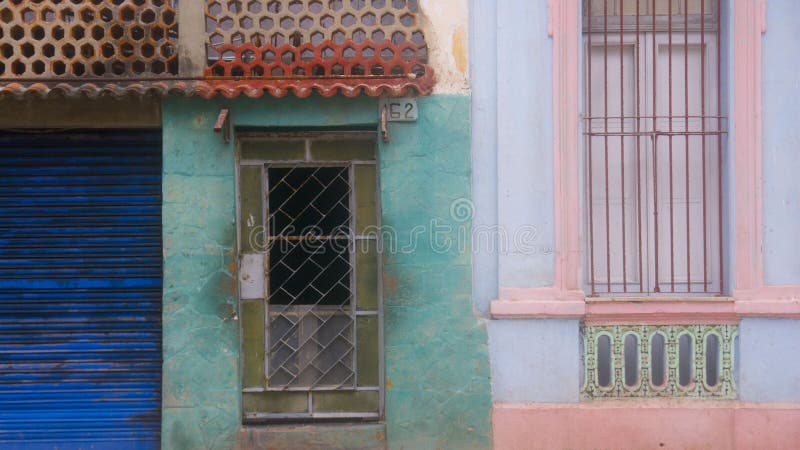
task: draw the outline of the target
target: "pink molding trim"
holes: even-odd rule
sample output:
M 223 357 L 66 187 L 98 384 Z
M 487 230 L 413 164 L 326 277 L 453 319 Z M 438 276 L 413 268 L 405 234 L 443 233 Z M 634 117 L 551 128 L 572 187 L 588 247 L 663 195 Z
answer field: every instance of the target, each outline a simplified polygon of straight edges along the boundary
M 586 304 L 582 301 L 566 301 L 562 300 L 554 301 L 542 301 L 531 300 L 527 301 L 492 301 L 490 310 L 492 317 L 496 319 L 502 319 L 525 318 L 529 319 L 540 318 L 564 319 L 575 318 L 581 318 L 585 315 L 586 309 Z
M 734 86 L 735 94 L 734 109 L 735 129 L 733 133 L 735 173 L 735 224 L 734 235 L 736 252 L 734 266 L 735 291 L 750 291 L 760 288 L 763 282 L 763 268 L 761 251 L 762 177 L 762 154 L 761 49 L 761 35 L 764 28 L 764 0 L 735 0 L 733 41 L 734 51 Z
M 551 297 L 543 297 L 547 289 L 543 289 L 533 297 L 511 299 L 505 298 L 493 301 L 491 305 L 492 319 L 584 319 L 588 325 L 615 324 L 627 324 L 631 323 L 656 325 L 677 324 L 703 324 L 738 323 L 742 317 L 760 317 L 800 319 L 800 297 L 788 298 L 775 297 L 771 300 L 743 300 L 730 297 L 707 299 L 666 299 L 662 300 L 618 298 L 614 299 L 588 299 L 584 301 L 582 297 L 570 298 L 557 298 L 558 291 L 550 287 Z
M 789 318 L 800 319 L 800 297 L 793 299 L 771 300 L 745 300 L 736 302 L 736 313 L 743 317 Z
M 733 401 L 680 401 L 663 399 L 654 401 L 608 401 L 574 404 L 495 404 L 493 408 L 493 436 L 495 448 L 510 449 L 548 449 L 555 448 L 586 449 L 606 448 L 625 449 L 660 448 L 755 449 L 800 449 L 800 403 L 749 403 Z
M 579 96 L 579 41 L 581 30 L 579 18 L 579 0 L 549 0 L 548 5 L 548 31 L 553 40 L 553 93 L 554 129 L 554 185 L 555 195 L 554 204 L 555 252 L 554 289 L 564 292 L 579 290 L 580 238 L 580 220 L 578 164 Z M 556 297 L 566 297 L 565 293 Z
M 651 298 L 643 301 L 599 301 L 587 303 L 585 320 L 586 324 L 647 324 L 658 325 L 679 323 L 684 324 L 737 324 L 740 318 L 736 312 L 735 304 L 732 299 L 714 300 L 695 299 L 655 301 Z

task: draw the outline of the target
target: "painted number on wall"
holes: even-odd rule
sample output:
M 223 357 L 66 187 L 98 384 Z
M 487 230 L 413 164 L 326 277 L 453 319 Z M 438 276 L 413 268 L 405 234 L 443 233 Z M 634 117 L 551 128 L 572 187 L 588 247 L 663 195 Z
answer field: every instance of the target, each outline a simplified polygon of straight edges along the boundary
M 381 100 L 381 110 L 386 109 L 388 121 L 416 121 L 418 117 L 417 103 L 415 98 L 386 98 Z

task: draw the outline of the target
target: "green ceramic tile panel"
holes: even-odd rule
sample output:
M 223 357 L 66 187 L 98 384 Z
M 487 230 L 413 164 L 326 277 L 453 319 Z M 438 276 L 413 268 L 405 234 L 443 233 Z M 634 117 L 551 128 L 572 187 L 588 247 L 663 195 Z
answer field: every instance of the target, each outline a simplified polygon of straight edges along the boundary
M 305 140 L 301 139 L 293 140 L 273 140 L 247 139 L 242 141 L 240 145 L 241 151 L 241 159 L 274 160 L 305 160 Z
M 264 300 L 249 300 L 241 302 L 240 318 L 242 325 L 242 348 L 243 353 L 242 357 L 243 361 L 242 367 L 243 373 L 243 387 L 265 387 L 266 383 L 264 372 L 264 336 L 265 332 L 264 319 Z
M 272 392 L 243 393 L 243 406 L 245 414 L 250 413 L 303 413 L 307 412 L 308 406 L 308 394 L 304 392 Z
M 312 159 L 322 161 L 346 161 L 353 160 L 370 161 L 375 160 L 375 152 L 376 146 L 375 141 L 371 139 L 345 140 L 314 140 L 311 149 Z
M 738 394 L 734 378 L 734 340 L 738 333 L 738 325 L 600 325 L 584 327 L 584 385 L 580 396 L 585 400 L 602 400 L 622 398 L 690 398 L 713 399 L 736 399 Z M 715 386 L 708 386 L 705 381 L 706 369 L 705 340 L 711 334 L 718 336 L 720 346 L 719 381 Z M 599 358 L 596 342 L 599 336 L 608 336 L 611 341 L 611 365 L 612 375 L 611 386 L 602 388 L 597 381 Z M 661 386 L 654 386 L 652 373 L 651 341 L 656 334 L 663 336 L 665 343 L 662 360 L 666 361 L 665 380 Z M 694 358 L 689 360 L 694 367 L 690 382 L 685 388 L 679 384 L 680 364 L 679 339 L 686 335 L 690 336 L 694 350 Z M 625 385 L 625 339 L 626 335 L 634 335 L 638 339 L 629 341 L 638 345 L 637 369 L 639 382 L 632 386 Z
M 377 412 L 379 405 L 379 395 L 378 391 L 321 391 L 314 392 L 312 401 L 315 412 Z
M 260 251 L 259 249 L 263 244 L 263 231 L 262 226 L 263 222 L 262 203 L 262 188 L 261 167 L 245 166 L 240 169 L 240 176 L 239 185 L 241 202 L 240 207 L 241 211 L 240 232 L 240 244 L 242 253 L 251 253 Z
M 377 240 L 364 239 L 357 241 L 355 249 L 356 253 L 356 284 L 357 306 L 359 310 L 376 310 L 378 305 L 378 278 L 379 280 L 378 267 Z
M 377 192 L 376 166 L 372 165 L 354 165 L 355 178 L 355 204 L 356 234 L 363 234 L 370 231 L 376 232 L 374 228 L 377 224 L 377 204 L 376 200 Z
M 378 316 L 374 315 L 357 317 L 357 374 L 358 386 L 377 386 L 379 382 L 379 337 Z

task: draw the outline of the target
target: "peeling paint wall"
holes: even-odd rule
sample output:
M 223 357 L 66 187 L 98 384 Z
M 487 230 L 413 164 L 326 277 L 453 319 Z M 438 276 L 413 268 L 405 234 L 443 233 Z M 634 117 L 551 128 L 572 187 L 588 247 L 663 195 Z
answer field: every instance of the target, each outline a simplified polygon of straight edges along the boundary
M 163 399 L 162 442 L 165 449 L 219 449 L 232 447 L 239 422 L 238 325 L 235 320 L 237 300 L 235 289 L 235 198 L 233 146 L 222 144 L 219 136 L 212 132 L 217 110 L 213 103 L 184 102 L 170 99 L 163 104 L 163 229 L 164 251 L 163 344 Z
M 486 322 L 473 316 L 471 285 L 471 248 L 449 248 L 432 241 L 430 233 L 420 235 L 415 252 L 384 256 L 384 286 L 386 361 L 386 407 L 388 443 L 391 449 L 485 449 L 491 447 L 489 422 L 490 396 Z M 390 124 L 391 142 L 380 147 L 383 224 L 397 230 L 401 247 L 407 243 L 416 226 L 434 227 L 432 220 L 453 229 L 445 235 L 455 244 L 460 233 L 469 237 L 470 215 L 459 216 L 456 205 L 465 205 L 470 198 L 470 159 L 469 98 L 462 96 L 434 96 L 419 100 L 420 118 L 417 123 Z
M 297 431 L 273 426 L 269 433 L 253 433 L 252 427 L 242 430 L 240 416 L 239 348 L 235 285 L 235 219 L 234 148 L 211 130 L 220 107 L 229 107 L 235 127 L 332 127 L 364 124 L 378 127 L 378 100 L 373 98 L 289 99 L 214 101 L 171 99 L 164 102 L 164 236 L 165 244 L 163 449 L 229 449 L 238 443 L 280 448 L 306 447 Z M 385 354 L 386 374 L 386 435 L 377 437 L 374 427 L 360 428 L 370 435 L 359 439 L 357 429 L 339 425 L 348 442 L 365 442 L 394 449 L 429 449 L 440 448 L 483 449 L 491 447 L 489 367 L 486 322 L 473 316 L 471 297 L 471 253 L 468 248 L 439 248 L 427 233 L 418 236 L 415 251 L 384 255 Z M 431 227 L 434 219 L 454 227 L 448 238 L 470 231 L 469 217 L 453 221 L 452 205 L 470 199 L 470 102 L 467 96 L 436 95 L 418 100 L 419 121 L 389 124 L 390 141 L 379 146 L 383 225 L 394 228 L 400 245 L 408 243 L 416 226 Z M 307 435 L 317 444 L 329 434 L 316 429 Z
M 469 17 L 468 0 L 420 0 L 420 6 L 422 13 L 423 29 L 429 46 L 430 64 L 435 71 L 437 83 L 434 89 L 434 94 L 465 94 L 469 92 L 468 55 L 468 47 Z

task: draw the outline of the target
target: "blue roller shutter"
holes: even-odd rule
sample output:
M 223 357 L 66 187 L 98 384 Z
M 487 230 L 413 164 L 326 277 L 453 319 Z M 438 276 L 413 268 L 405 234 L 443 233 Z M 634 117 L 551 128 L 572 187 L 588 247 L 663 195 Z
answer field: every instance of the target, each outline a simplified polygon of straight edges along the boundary
M 98 449 L 158 448 L 160 440 L 161 398 L 161 359 L 162 244 L 161 229 L 161 145 L 160 132 L 115 132 L 0 133 L 0 448 Z

